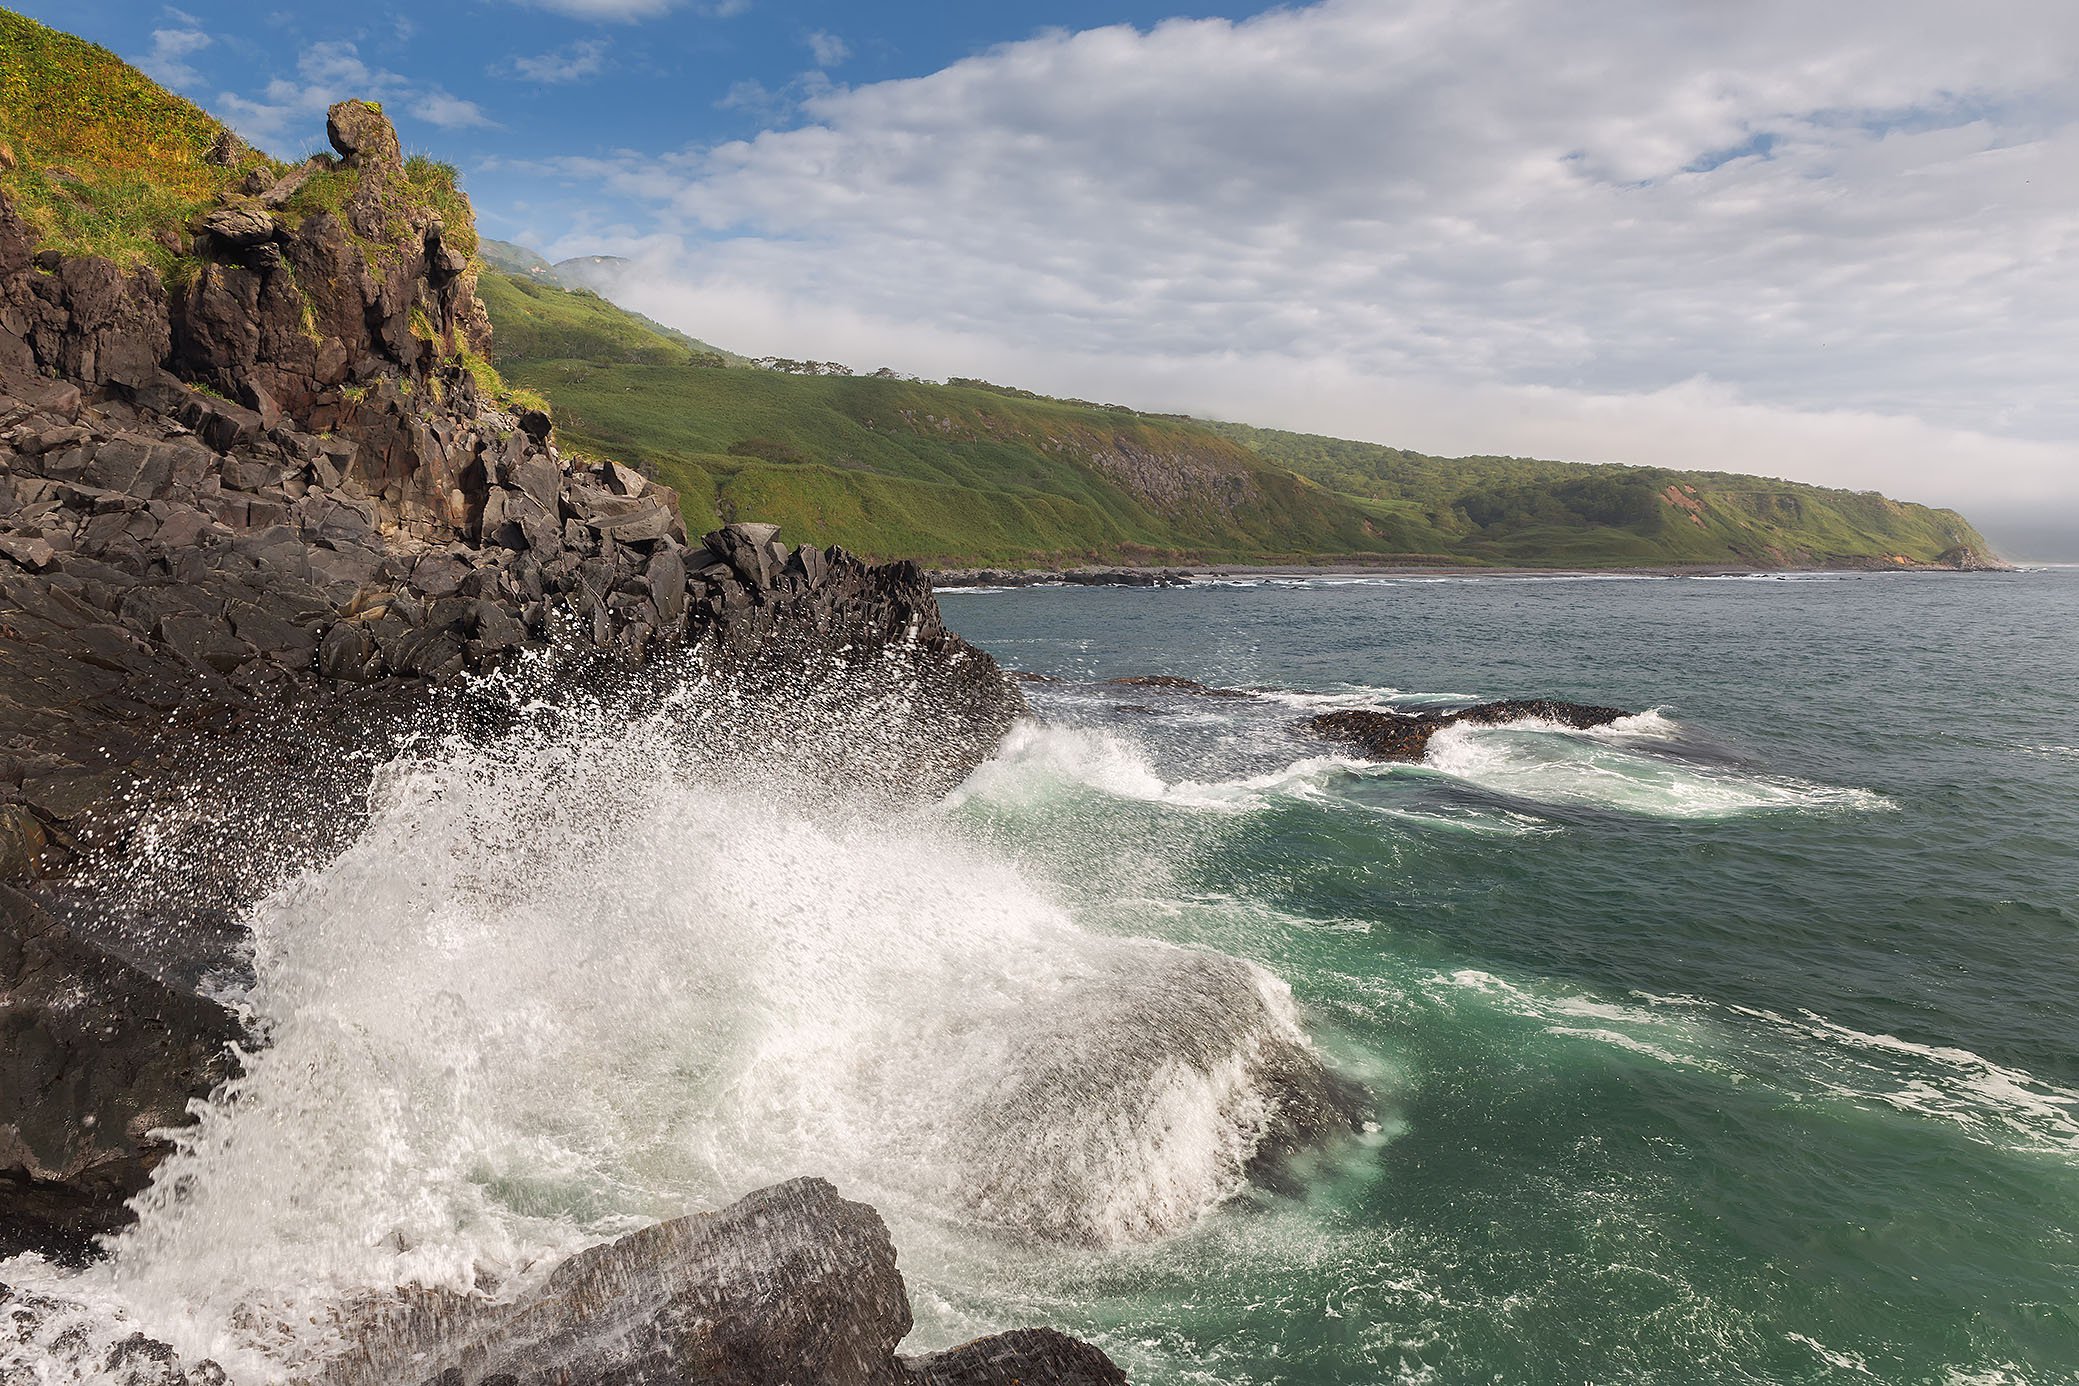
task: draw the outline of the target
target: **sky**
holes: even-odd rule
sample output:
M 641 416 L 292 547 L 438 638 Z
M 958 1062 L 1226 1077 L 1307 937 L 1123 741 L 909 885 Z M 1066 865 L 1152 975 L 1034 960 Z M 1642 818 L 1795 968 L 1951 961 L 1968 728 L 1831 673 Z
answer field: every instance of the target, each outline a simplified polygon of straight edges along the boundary
M 937 376 L 971 375 L 1063 394 L 1373 440 L 1450 455 L 1500 453 L 1752 471 L 1960 507 L 2015 557 L 2079 558 L 2079 7 L 2068 0 L 1332 0 L 1278 7 L 1127 0 L 885 0 L 871 5 L 760 0 L 452 0 L 439 6 L 72 3 L 23 9 L 109 46 L 284 158 L 322 148 L 325 105 L 351 95 L 383 100 L 409 148 L 458 164 L 486 232 L 548 253 L 630 256 L 622 301 L 727 348 Z

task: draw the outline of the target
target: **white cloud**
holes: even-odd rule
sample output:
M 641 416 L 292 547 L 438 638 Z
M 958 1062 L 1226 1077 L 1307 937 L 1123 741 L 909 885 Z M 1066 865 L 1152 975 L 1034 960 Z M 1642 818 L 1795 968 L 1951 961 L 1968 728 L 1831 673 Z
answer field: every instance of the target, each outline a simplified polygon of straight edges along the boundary
M 394 104 L 412 116 L 444 129 L 481 128 L 496 124 L 478 105 L 437 87 L 426 87 L 396 73 L 368 65 L 352 42 L 328 41 L 312 44 L 299 55 L 295 77 L 272 78 L 256 97 L 224 92 L 214 105 L 243 135 L 257 143 L 270 144 L 300 136 L 314 144 L 323 137 L 323 116 L 331 105 L 341 100 L 359 98 Z
M 521 0 L 534 7 L 578 19 L 608 22 L 635 22 L 660 16 L 677 7 L 678 0 Z
M 213 38 L 199 28 L 199 23 L 194 17 L 178 11 L 168 11 L 171 16 L 181 21 L 181 27 L 156 29 L 153 33 L 153 46 L 149 54 L 138 60 L 139 68 L 162 85 L 178 88 L 198 86 L 204 79 L 186 60 L 213 44 Z
M 590 39 L 577 42 L 564 49 L 532 56 L 519 56 L 510 60 L 509 69 L 512 75 L 541 84 L 558 84 L 575 82 L 598 74 L 604 70 L 609 45 L 605 40 Z
M 410 112 L 419 118 L 444 129 L 488 127 L 493 123 L 474 102 L 459 98 L 441 89 L 435 88 L 420 94 L 411 100 Z
M 1737 467 L 1959 502 L 2003 491 L 2079 494 L 2079 399 L 2067 382 L 2079 315 L 2079 216 L 2068 194 L 2079 172 L 2079 6 L 2021 0 L 1988 12 L 1935 0 L 1761 0 L 1735 7 L 1610 0 L 1329 0 L 1240 22 L 1195 20 L 1037 36 L 918 79 L 800 93 L 798 127 L 670 156 L 608 161 L 588 173 L 654 203 L 657 225 L 697 227 L 698 246 L 651 275 L 639 305 L 663 315 L 728 312 L 728 325 L 685 319 L 704 336 L 746 347 L 945 371 L 998 374 L 1033 387 L 1217 412 L 1455 452 L 1498 450 Z M 848 348 L 836 323 L 863 325 Z
M 811 52 L 817 67 L 825 69 L 842 65 L 850 58 L 852 50 L 847 42 L 840 37 L 824 31 L 816 31 L 809 34 L 805 41 Z

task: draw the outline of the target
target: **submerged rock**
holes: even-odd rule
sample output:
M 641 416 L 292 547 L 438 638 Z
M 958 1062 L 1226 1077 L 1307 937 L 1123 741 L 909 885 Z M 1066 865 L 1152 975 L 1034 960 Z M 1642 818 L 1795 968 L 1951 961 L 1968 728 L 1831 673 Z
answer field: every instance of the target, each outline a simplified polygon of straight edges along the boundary
M 1137 939 L 1079 958 L 1077 984 L 1063 989 L 1045 1014 L 1026 1016 L 998 1037 L 1005 1050 L 993 1090 L 978 1095 L 941 1148 L 919 1153 L 961 1175 L 954 1193 L 980 1222 L 1023 1238 L 1097 1247 L 1148 1241 L 1184 1229 L 1250 1184 L 1283 1193 L 1300 1192 L 1293 1167 L 1298 1156 L 1359 1132 L 1367 1114 L 1367 1094 L 1331 1071 L 1300 1029 L 1285 986 L 1260 968 L 1234 957 Z
M 1635 714 L 1625 710 L 1539 699 L 1490 702 L 1456 710 L 1403 713 L 1372 710 L 1344 710 L 1310 718 L 1302 725 L 1317 736 L 1354 746 L 1369 759 L 1412 762 L 1422 760 L 1431 740 L 1439 733 L 1458 724 L 1498 725 L 1527 720 L 1545 721 L 1576 729 L 1601 727 Z
M 844 1200 L 822 1179 L 802 1178 L 761 1190 L 722 1210 L 661 1223 L 569 1258 L 539 1288 L 508 1302 L 413 1291 L 356 1328 L 351 1349 L 309 1378 L 309 1386 L 459 1386 L 711 1382 L 721 1386 L 961 1386 L 1017 1382 L 1027 1386 L 1078 1386 L 1127 1380 L 1100 1351 L 1058 1333 L 1024 1331 L 905 1363 L 894 1351 L 913 1323 L 888 1230 L 872 1207 Z

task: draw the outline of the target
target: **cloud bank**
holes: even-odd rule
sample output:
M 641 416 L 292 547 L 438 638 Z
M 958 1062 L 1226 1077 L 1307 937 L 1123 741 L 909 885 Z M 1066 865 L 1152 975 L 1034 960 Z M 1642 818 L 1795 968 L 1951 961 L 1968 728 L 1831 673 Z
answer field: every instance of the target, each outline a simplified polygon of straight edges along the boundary
M 1989 10 L 1929 0 L 1667 5 L 1634 0 L 1332 0 L 1239 22 L 1200 20 L 1040 34 L 918 79 L 808 92 L 792 124 L 737 143 L 564 167 L 652 208 L 651 227 L 580 228 L 567 245 L 633 251 L 647 260 L 636 305 L 732 345 L 934 373 L 1001 373 L 1027 385 L 1368 437 L 1446 452 L 1503 451 L 1740 468 L 1965 505 L 1985 497 L 2079 507 L 2079 395 L 2067 383 L 2079 306 L 2079 215 L 2069 193 L 2079 169 L 2079 6 L 2018 0 Z

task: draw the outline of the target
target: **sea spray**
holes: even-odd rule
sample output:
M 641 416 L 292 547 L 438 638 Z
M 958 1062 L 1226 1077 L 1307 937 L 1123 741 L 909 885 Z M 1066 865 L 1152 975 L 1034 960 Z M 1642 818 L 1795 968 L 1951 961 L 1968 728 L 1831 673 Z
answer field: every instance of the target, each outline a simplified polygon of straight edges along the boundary
M 140 1220 L 84 1278 L 147 1331 L 254 1382 L 282 1377 L 339 1349 L 361 1303 L 405 1283 L 497 1294 L 530 1282 L 578 1247 L 805 1172 L 824 1174 L 928 1247 L 932 1238 L 1116 1246 L 1174 1234 L 1235 1194 L 1271 1151 L 1349 1118 L 1319 1071 L 1283 984 L 1251 963 L 1146 939 L 1091 933 L 1004 853 L 967 841 L 944 812 L 849 796 L 762 754 L 717 755 L 717 723 L 743 711 L 691 684 L 651 712 L 604 700 L 528 705 L 504 734 L 431 738 L 375 775 L 363 825 L 337 857 L 299 871 L 252 909 L 250 976 L 228 991 L 255 1031 L 242 1074 L 206 1104 L 139 1204 Z

